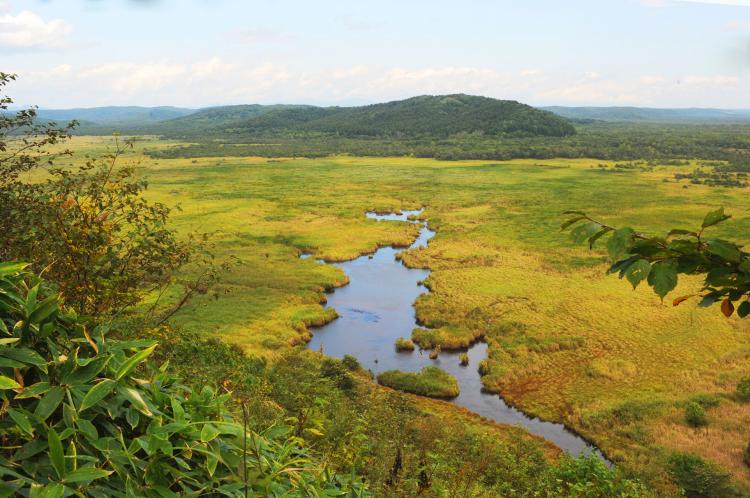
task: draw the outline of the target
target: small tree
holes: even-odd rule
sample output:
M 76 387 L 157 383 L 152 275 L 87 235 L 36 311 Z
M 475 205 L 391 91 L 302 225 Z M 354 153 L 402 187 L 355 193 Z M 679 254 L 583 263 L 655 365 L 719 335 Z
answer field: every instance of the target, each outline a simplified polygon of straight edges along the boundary
M 698 230 L 673 229 L 663 236 L 650 236 L 627 227 L 616 228 L 598 221 L 579 211 L 566 211 L 572 217 L 562 224 L 561 229 L 571 229 L 573 238 L 578 242 L 588 242 L 590 249 L 600 239 L 608 235 L 607 250 L 613 262 L 607 273 L 619 273 L 620 278 L 625 277 L 635 288 L 645 280 L 662 299 L 677 286 L 678 274 L 695 275 L 705 275 L 704 286 L 698 294 L 701 298 L 699 305 L 704 308 L 720 301 L 722 313 L 729 318 L 736 310 L 740 319 L 750 314 L 750 254 L 746 252 L 736 243 L 722 239 L 705 237 L 705 230 L 729 219 L 722 207 L 707 214 Z M 695 295 L 679 296 L 672 301 L 675 307 Z M 742 301 L 735 307 L 736 301 Z
M 692 427 L 702 427 L 708 425 L 706 413 L 704 408 L 697 402 L 691 401 L 685 407 L 685 419 L 686 423 Z
M 54 159 L 60 154 L 72 154 L 68 149 L 56 154 L 50 147 L 69 139 L 76 122 L 71 122 L 66 128 L 58 128 L 53 124 L 38 123 L 35 108 L 14 113 L 0 113 L 0 259 L 30 261 L 34 270 L 57 284 L 68 305 L 83 314 L 100 316 L 117 314 L 140 302 L 144 295 L 164 289 L 176 281 L 176 271 L 191 260 L 200 267 L 189 273 L 198 276 L 182 282 L 186 294 L 162 318 L 169 317 L 195 293 L 204 293 L 217 278 L 221 269 L 213 264 L 213 257 L 205 248 L 205 240 L 194 237 L 178 238 L 176 232 L 168 226 L 171 210 L 163 204 L 149 201 L 144 195 L 148 185 L 132 166 L 121 166 L 118 161 L 134 142 L 115 139 L 112 152 L 100 158 L 90 159 L 78 168 L 54 166 Z M 24 181 L 22 174 L 44 166 L 49 174 L 46 181 Z M 16 77 L 0 72 L 0 89 Z M 13 100 L 0 94 L 0 110 L 5 110 Z

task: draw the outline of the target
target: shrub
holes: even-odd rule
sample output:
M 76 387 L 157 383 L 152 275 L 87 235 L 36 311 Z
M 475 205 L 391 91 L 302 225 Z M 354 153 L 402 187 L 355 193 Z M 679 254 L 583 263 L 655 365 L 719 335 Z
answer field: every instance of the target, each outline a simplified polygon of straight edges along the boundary
M 743 377 L 738 383 L 736 387 L 736 393 L 738 398 L 742 401 L 746 402 L 750 401 L 750 377 Z
M 360 363 L 356 357 L 347 354 L 342 357 L 342 363 L 349 371 L 356 372 L 362 368 Z
M 750 467 L 750 443 L 748 443 L 743 455 L 743 460 L 745 464 L 749 467 Z
M 351 487 L 340 478 L 316 467 L 288 428 L 278 427 L 266 433 L 251 432 L 245 425 L 236 423 L 228 407 L 229 395 L 218 395 L 208 386 L 196 393 L 165 373 L 165 367 L 154 369 L 146 362 L 156 347 L 155 341 L 120 341 L 105 337 L 107 329 L 63 308 L 59 297 L 43 281 L 24 272 L 25 264 L 0 263 L 0 397 L 4 408 L 0 421 L 4 442 L 0 452 L 0 495 L 62 496 L 76 495 L 161 497 L 178 494 L 239 495 L 246 487 L 254 495 L 292 494 L 301 490 L 320 490 L 320 494 L 335 493 Z M 245 453 L 246 445 L 254 450 Z
M 669 462 L 670 471 L 675 481 L 684 491 L 687 498 L 717 498 L 727 496 L 730 482 L 730 475 L 714 464 L 706 462 L 696 455 L 683 453 L 675 453 L 670 457 Z
M 332 380 L 338 388 L 344 391 L 351 391 L 355 385 L 354 381 L 348 368 L 344 365 L 342 361 L 334 358 L 325 358 L 321 365 L 321 374 L 324 378 L 328 378 Z
M 378 375 L 377 379 L 380 384 L 399 390 L 425 396 L 440 398 L 452 398 L 458 396 L 459 392 L 459 388 L 457 380 L 451 375 L 438 367 L 432 366 L 427 366 L 417 373 L 402 372 L 398 370 L 392 370 L 386 371 Z
M 459 361 L 461 366 L 468 366 L 469 362 L 469 357 L 467 353 L 461 353 L 459 356 Z
M 547 478 L 548 482 L 544 496 L 599 498 L 617 497 L 622 498 L 634 498 L 651 496 L 646 487 L 638 481 L 625 479 L 621 477 L 615 469 L 610 468 L 596 456 L 585 456 L 577 458 L 563 458 L 558 466 L 554 467 Z
M 401 337 L 395 341 L 395 349 L 400 352 L 407 351 L 413 351 L 415 348 L 414 342 L 412 340 Z
M 685 407 L 685 419 L 686 423 L 692 427 L 699 427 L 706 426 L 708 423 L 706 413 L 703 407 L 698 403 L 694 401 L 690 401 Z

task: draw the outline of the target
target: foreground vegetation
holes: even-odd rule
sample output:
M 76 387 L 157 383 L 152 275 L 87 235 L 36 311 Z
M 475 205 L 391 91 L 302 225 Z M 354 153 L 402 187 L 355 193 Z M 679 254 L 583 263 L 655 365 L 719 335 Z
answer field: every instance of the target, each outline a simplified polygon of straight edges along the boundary
M 402 391 L 435 398 L 453 398 L 459 395 L 459 386 L 457 381 L 454 377 L 438 367 L 432 366 L 427 366 L 417 373 L 403 372 L 396 370 L 390 370 L 383 372 L 377 376 L 377 381 L 382 385 L 387 386 Z

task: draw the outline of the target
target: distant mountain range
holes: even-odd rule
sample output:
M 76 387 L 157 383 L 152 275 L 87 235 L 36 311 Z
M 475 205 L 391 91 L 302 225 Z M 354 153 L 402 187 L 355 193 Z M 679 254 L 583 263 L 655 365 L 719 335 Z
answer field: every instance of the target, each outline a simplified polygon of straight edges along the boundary
M 129 106 L 107 106 L 105 107 L 62 109 L 39 109 L 38 114 L 40 119 L 59 122 L 77 120 L 84 124 L 96 124 L 100 125 L 117 124 L 145 124 L 161 122 L 195 113 L 196 109 L 190 109 L 167 106 L 151 107 Z
M 578 122 L 687 123 L 750 123 L 750 110 L 700 109 L 668 109 L 625 107 L 571 107 L 555 106 L 536 108 L 518 102 L 459 94 L 438 96 L 420 96 L 398 101 L 355 107 L 322 107 L 307 105 L 235 105 L 196 109 L 163 106 L 159 107 L 117 106 L 56 110 L 39 109 L 39 119 L 63 122 L 75 119 L 81 122 L 79 133 L 106 134 L 116 130 L 126 133 L 158 134 L 178 138 L 314 133 L 347 137 L 360 136 L 406 137 L 411 136 L 447 136 L 462 133 L 479 133 L 488 135 L 509 134 L 548 136 L 564 136 L 574 134 L 576 130 L 569 120 Z
M 576 107 L 550 106 L 541 108 L 568 119 L 579 120 L 592 120 L 616 122 L 642 122 L 665 123 L 735 123 L 750 122 L 750 110 L 713 109 L 707 108 L 691 108 L 679 109 L 657 108 L 623 107 Z

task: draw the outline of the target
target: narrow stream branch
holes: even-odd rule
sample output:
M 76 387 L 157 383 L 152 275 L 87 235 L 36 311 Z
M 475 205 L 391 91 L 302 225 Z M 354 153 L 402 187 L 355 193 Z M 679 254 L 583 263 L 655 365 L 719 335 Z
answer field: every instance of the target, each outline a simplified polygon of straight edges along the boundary
M 421 223 L 422 227 L 418 237 L 408 249 L 382 247 L 373 254 L 362 256 L 350 261 L 332 264 L 340 268 L 348 275 L 350 283 L 334 291 L 328 298 L 327 306 L 337 310 L 339 318 L 317 329 L 309 345 L 312 350 L 323 350 L 326 355 L 340 358 L 347 354 L 356 357 L 364 367 L 376 374 L 391 369 L 415 372 L 429 365 L 438 366 L 458 378 L 461 394 L 451 401 L 485 417 L 501 423 L 521 426 L 531 433 L 546 439 L 574 456 L 594 453 L 607 462 L 600 450 L 562 424 L 543 421 L 508 405 L 499 395 L 485 391 L 477 368 L 480 361 L 487 357 L 487 344 L 478 341 L 468 349 L 469 366 L 460 366 L 459 351 L 442 351 L 437 360 L 430 360 L 427 353 L 420 350 L 412 352 L 395 352 L 394 343 L 398 337 L 410 338 L 412 330 L 417 326 L 413 303 L 419 295 L 429 290 L 420 283 L 430 275 L 429 270 L 407 268 L 395 257 L 402 251 L 427 247 L 429 241 L 435 235 L 426 222 L 412 221 L 423 209 L 388 214 L 367 213 L 368 218 L 380 221 L 395 221 Z

